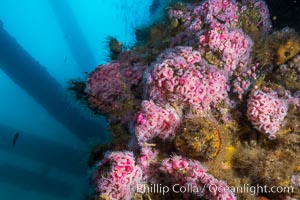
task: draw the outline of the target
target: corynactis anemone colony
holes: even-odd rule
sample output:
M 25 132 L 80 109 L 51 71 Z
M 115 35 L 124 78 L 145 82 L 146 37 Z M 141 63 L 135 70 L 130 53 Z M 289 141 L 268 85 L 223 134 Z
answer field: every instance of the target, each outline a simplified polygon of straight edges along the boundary
M 289 28 L 272 32 L 267 5 L 261 0 L 214 0 L 194 1 L 187 3 L 176 3 L 170 6 L 163 21 L 137 33 L 140 39 L 132 49 L 121 52 L 113 51 L 113 61 L 98 67 L 89 75 L 84 93 L 89 105 L 95 112 L 107 116 L 112 140 L 110 144 L 96 144 L 91 153 L 90 162 L 92 170 L 91 186 L 95 189 L 90 199 L 124 200 L 131 199 L 210 199 L 214 200 L 253 199 L 300 199 L 300 177 L 300 54 L 300 39 L 296 32 Z M 254 192 L 233 190 L 232 188 L 260 186 L 265 189 Z M 178 192 L 180 187 L 187 187 L 192 185 L 197 188 L 192 191 Z M 171 190 L 167 192 L 150 189 L 155 186 L 160 187 L 167 187 Z M 282 190 L 288 187 L 294 191 Z

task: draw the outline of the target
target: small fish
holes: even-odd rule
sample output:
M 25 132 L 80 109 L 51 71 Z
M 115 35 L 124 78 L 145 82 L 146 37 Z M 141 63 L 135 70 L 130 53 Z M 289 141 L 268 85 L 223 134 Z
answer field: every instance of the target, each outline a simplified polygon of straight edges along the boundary
M 88 75 L 90 73 L 87 72 L 83 72 Z
M 16 132 L 13 139 L 13 146 L 15 146 L 17 141 L 19 137 L 19 132 Z

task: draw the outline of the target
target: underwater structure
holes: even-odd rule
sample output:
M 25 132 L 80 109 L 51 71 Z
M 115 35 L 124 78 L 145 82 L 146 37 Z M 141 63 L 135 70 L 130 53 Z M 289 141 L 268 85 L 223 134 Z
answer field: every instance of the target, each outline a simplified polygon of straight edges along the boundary
M 277 200 L 300 199 L 300 37 L 296 31 L 290 28 L 273 31 L 267 4 L 261 0 L 208 0 L 202 1 L 192 0 L 187 3 L 179 2 L 170 5 L 163 20 L 144 30 L 142 39 L 131 49 L 114 54 L 113 61 L 99 66 L 89 74 L 88 79 L 74 83 L 86 86 L 77 91 L 91 109 L 97 113 L 107 117 L 112 143 L 94 145 L 88 162 L 91 168 L 90 185 L 92 192 L 89 199 L 114 200 L 153 199 L 266 200 Z
M 10 78 L 30 95 L 40 104 L 53 116 L 60 122 L 66 126 L 73 134 L 83 141 L 87 141 L 89 138 L 97 136 L 101 133 L 106 133 L 106 129 L 95 120 L 90 119 L 85 116 L 77 109 L 71 105 L 65 93 L 65 89 L 53 78 L 41 64 L 28 54 L 4 28 L 1 21 L 0 28 L 0 46 L 4 48 L 0 48 L 0 67 Z M 105 134 L 103 134 L 103 140 L 106 140 Z
M 33 172 L 17 166 L 8 164 L 2 164 L 1 163 L 0 168 L 1 181 L 5 182 L 9 184 L 13 184 L 23 188 L 30 191 L 31 187 L 32 187 L 41 192 L 48 195 L 52 196 L 56 198 L 67 198 L 71 196 L 74 191 L 72 187 L 65 183 L 65 182 L 57 180 L 42 174 L 38 172 Z M 41 180 L 43 180 L 43 184 L 40 184 Z M 48 189 L 51 188 L 51 190 Z M 22 177 L 21 179 L 19 178 Z
M 92 53 L 91 49 L 90 49 L 82 31 L 77 22 L 74 14 L 67 1 L 60 1 L 60 2 L 53 0 L 49 0 L 49 4 L 51 5 L 53 12 L 54 12 L 62 30 L 63 30 L 68 46 L 75 60 L 80 72 L 84 73 L 90 70 L 94 66 L 95 66 L 97 62 Z
M 11 134 L 19 132 L 11 127 L 1 124 L 0 123 L 1 139 L 0 146 L 0 150 L 14 154 L 22 157 L 41 162 L 45 169 L 50 168 L 60 169 L 61 170 L 75 175 L 84 172 L 85 166 L 78 163 L 78 159 L 84 155 L 80 150 L 80 149 L 68 147 L 64 145 L 44 139 L 43 137 L 20 131 L 21 136 L 12 144 L 15 134 Z M 58 159 L 61 162 L 57 162 Z M 65 158 L 69 158 L 66 160 Z M 51 154 L 48 153 L 51 152 Z

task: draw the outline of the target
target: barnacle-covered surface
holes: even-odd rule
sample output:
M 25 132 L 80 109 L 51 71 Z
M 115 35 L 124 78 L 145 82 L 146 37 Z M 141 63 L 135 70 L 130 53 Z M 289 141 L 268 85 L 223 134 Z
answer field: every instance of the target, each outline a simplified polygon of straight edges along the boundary
M 94 171 L 91 186 L 94 190 L 91 199 L 188 199 L 196 198 L 211 199 L 299 199 L 300 161 L 300 54 L 300 39 L 298 33 L 291 28 L 273 31 L 271 25 L 268 8 L 265 2 L 260 0 L 246 0 L 237 2 L 233 0 L 214 0 L 181 2 L 171 4 L 167 10 L 164 20 L 145 29 L 137 30 L 138 43 L 132 49 L 121 51 L 121 43 L 111 38 L 110 47 L 114 60 L 95 69 L 86 81 L 86 88 L 82 92 L 82 84 L 73 84 L 73 89 L 79 88 L 80 96 L 84 95 L 87 103 L 95 112 L 107 116 L 112 138 L 111 144 L 96 144 L 91 152 L 90 165 Z M 262 186 L 268 189 L 258 193 L 222 191 L 213 192 L 208 190 L 186 194 L 170 193 L 163 195 L 149 191 L 144 193 L 137 191 L 136 184 L 142 184 L 148 187 L 154 184 L 160 184 L 168 186 L 175 184 L 181 185 L 194 184 L 200 187 L 214 185 L 221 187 L 235 186 L 239 187 Z M 284 187 L 293 187 L 293 192 L 268 192 L 273 186 Z M 112 167 L 103 167 L 103 163 L 110 159 Z M 128 182 L 127 189 L 123 187 L 123 180 Z M 142 178 L 139 173 L 133 174 L 134 170 L 141 170 Z M 121 164 L 127 159 L 131 161 L 126 164 Z M 126 165 L 130 173 L 125 172 Z M 107 184 L 108 178 L 112 183 Z M 98 175 L 105 172 L 105 176 Z
M 200 160 L 209 160 L 214 158 L 218 155 L 220 148 L 221 144 L 221 140 L 218 128 L 216 127 L 206 119 L 187 119 L 182 123 L 180 128 L 178 129 L 178 133 L 174 142 L 176 149 L 187 156 L 193 158 Z

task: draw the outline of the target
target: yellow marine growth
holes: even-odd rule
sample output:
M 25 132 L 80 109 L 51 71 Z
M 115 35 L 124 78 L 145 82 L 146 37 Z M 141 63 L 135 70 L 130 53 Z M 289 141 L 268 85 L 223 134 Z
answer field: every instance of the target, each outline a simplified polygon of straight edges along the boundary
M 300 50 L 300 39 L 299 37 L 294 30 L 285 28 L 283 30 L 276 33 L 275 32 L 276 37 L 280 38 L 280 40 L 278 40 L 278 46 L 276 54 L 276 64 L 278 65 L 282 64 L 296 55 Z
M 266 65 L 264 64 L 280 65 L 286 62 L 292 58 L 298 53 L 300 52 L 300 38 L 298 34 L 293 29 L 289 28 L 284 28 L 283 30 L 277 31 L 270 35 L 263 38 L 262 38 L 256 42 L 253 49 L 253 53 L 255 60 L 256 60 L 262 64 Z
M 215 158 L 218 154 L 221 144 L 220 134 L 218 129 L 208 120 L 210 119 L 202 118 L 197 118 L 195 119 L 186 119 L 183 123 L 179 129 L 178 133 L 180 133 L 176 136 L 175 143 L 175 148 L 179 151 L 193 158 L 201 160 L 209 160 Z
M 235 170 L 241 174 L 248 176 L 251 180 L 251 184 L 257 184 L 271 186 L 288 186 L 290 182 L 290 175 L 293 171 L 296 163 L 295 154 L 288 151 L 278 150 L 274 152 L 272 150 L 268 150 L 261 148 L 257 148 L 241 147 L 236 153 L 233 158 L 233 161 Z

